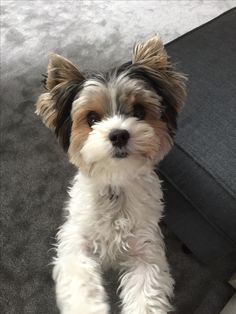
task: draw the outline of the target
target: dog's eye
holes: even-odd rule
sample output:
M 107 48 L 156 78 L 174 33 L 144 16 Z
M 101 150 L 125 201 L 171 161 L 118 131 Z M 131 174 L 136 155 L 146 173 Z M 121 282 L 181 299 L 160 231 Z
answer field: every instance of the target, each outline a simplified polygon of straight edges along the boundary
M 100 121 L 101 120 L 99 115 L 95 112 L 92 111 L 88 113 L 87 117 L 87 121 L 90 127 L 95 124 L 95 123 Z
M 144 119 L 145 118 L 145 114 L 146 114 L 144 106 L 140 104 L 136 104 L 135 106 L 134 104 L 133 112 L 133 116 L 139 119 L 140 120 Z

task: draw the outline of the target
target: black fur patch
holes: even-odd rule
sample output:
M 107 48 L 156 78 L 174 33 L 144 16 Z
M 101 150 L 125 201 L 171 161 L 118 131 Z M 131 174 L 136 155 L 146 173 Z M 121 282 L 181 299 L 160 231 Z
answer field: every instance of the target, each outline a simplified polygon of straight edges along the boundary
M 46 85 L 48 76 L 46 74 L 42 74 L 43 78 L 41 81 L 41 82 L 46 90 L 47 90 L 47 89 Z
M 71 81 L 64 84 L 58 88 L 52 90 L 52 96 L 56 101 L 55 105 L 55 109 L 58 114 L 55 123 L 55 133 L 58 138 L 60 143 L 65 151 L 67 151 L 69 147 L 70 143 L 71 128 L 72 124 L 71 115 L 72 104 L 75 98 L 81 87 L 81 84 L 78 84 L 78 82 Z
M 123 64 L 117 68 L 116 67 L 116 72 L 117 76 L 131 67 L 132 63 L 130 60 L 129 62 L 127 62 Z

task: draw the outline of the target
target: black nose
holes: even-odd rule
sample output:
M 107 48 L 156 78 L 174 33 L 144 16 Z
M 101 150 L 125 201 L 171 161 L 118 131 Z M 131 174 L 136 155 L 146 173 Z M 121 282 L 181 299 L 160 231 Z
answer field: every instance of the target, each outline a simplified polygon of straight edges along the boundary
M 118 129 L 113 129 L 109 135 L 109 138 L 113 145 L 113 146 L 121 148 L 122 147 L 126 145 L 130 137 L 129 132 L 126 130 Z

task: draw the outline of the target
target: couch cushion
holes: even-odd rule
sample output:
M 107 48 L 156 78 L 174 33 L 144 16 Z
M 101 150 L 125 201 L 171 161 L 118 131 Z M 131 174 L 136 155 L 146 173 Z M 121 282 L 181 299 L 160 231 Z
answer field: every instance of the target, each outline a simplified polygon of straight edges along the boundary
M 187 34 L 167 45 L 167 49 L 173 60 L 179 63 L 178 67 L 188 75 L 188 99 L 179 121 L 179 128 L 174 148 L 160 166 L 160 171 L 168 181 L 207 222 L 234 246 L 236 242 L 236 204 L 235 200 L 236 192 L 235 169 L 236 152 L 235 147 L 235 127 L 236 123 L 235 100 L 236 64 L 235 60 L 236 50 L 235 32 L 236 26 L 236 10 L 233 9 L 205 25 Z M 187 224 L 187 220 L 176 227 L 176 223 L 169 214 L 168 219 L 169 224 L 175 225 L 176 230 Z M 175 211 L 181 211 L 181 208 L 176 208 Z M 189 233 L 184 236 L 189 238 Z M 183 237 L 184 232 L 180 232 Z M 195 231 L 201 232 L 201 229 Z

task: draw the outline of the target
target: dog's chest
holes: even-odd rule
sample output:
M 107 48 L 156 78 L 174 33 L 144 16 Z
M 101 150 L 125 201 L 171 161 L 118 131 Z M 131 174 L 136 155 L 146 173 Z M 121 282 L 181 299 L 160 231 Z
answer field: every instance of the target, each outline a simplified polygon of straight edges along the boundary
M 143 186 L 135 183 L 126 188 L 108 187 L 99 193 L 95 199 L 94 205 L 95 205 L 93 214 L 94 226 L 90 231 L 90 241 L 93 245 L 94 252 L 102 259 L 105 264 L 107 260 L 109 260 L 109 264 L 128 253 L 130 249 L 130 245 L 137 235 L 138 230 L 147 228 L 150 223 L 158 222 L 158 217 L 156 209 L 157 203 L 155 199 L 148 189 L 147 185 Z
M 134 225 L 134 215 L 131 215 L 132 207 L 134 207 L 130 203 L 125 192 L 120 189 L 113 189 L 109 186 L 107 190 L 102 193 L 97 197 L 95 215 L 95 227 L 92 234 L 93 242 L 96 248 L 99 255 L 103 255 L 103 253 L 110 256 L 115 258 L 118 252 L 120 252 L 124 250 L 126 246 L 126 243 L 133 231 Z
M 112 262 L 129 253 L 130 245 L 132 245 L 143 236 L 143 234 L 147 235 L 150 230 L 155 230 L 162 214 L 162 201 L 161 203 L 162 194 L 158 177 L 154 174 L 149 174 L 126 183 L 121 186 L 102 186 L 99 182 L 97 183 L 87 179 L 82 176 L 78 176 L 70 193 L 71 199 L 68 209 L 70 213 L 70 218 L 76 226 L 75 230 L 79 233 L 82 239 L 86 241 L 88 250 L 98 256 L 104 264 Z M 149 240 L 147 237 L 144 241 Z

